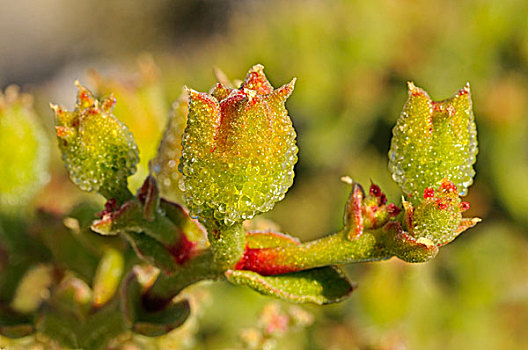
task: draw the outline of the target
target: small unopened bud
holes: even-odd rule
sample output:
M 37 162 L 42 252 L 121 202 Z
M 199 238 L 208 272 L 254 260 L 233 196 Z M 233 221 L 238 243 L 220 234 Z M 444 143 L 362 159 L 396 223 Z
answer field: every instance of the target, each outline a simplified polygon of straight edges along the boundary
M 127 178 L 136 171 L 136 166 L 139 160 L 138 151 L 133 137 L 127 127 L 113 116 L 111 112 L 116 100 L 111 96 L 101 101 L 97 100 L 89 90 L 76 82 L 78 88 L 77 103 L 73 112 L 68 111 L 61 107 L 52 105 L 51 108 L 55 111 L 57 136 L 63 159 L 73 182 L 81 189 L 85 191 L 97 191 L 109 198 L 115 197 L 127 187 Z
M 256 65 L 249 72 L 245 81 L 238 90 L 219 84 L 214 88 L 211 95 L 188 89 L 189 109 L 188 122 L 182 140 L 182 158 L 179 166 L 183 174 L 181 185 L 187 205 L 193 215 L 199 216 L 204 220 L 214 219 L 228 225 L 251 218 L 258 213 L 269 211 L 277 201 L 281 200 L 293 182 L 293 167 L 297 160 L 296 134 L 285 106 L 286 99 L 292 94 L 295 80 L 277 89 L 273 88 L 264 75 L 262 66 Z
M 393 131 L 393 135 L 389 157 L 389 165 L 393 178 L 408 196 L 414 205 L 420 201 L 425 188 L 441 185 L 443 179 L 449 180 L 458 191 L 461 196 L 465 195 L 468 187 L 472 184 L 475 173 L 473 166 L 476 160 L 477 148 L 477 137 L 469 85 L 461 89 L 451 98 L 438 102 L 432 100 L 425 91 L 417 87 L 413 83 L 409 83 L 409 97 Z

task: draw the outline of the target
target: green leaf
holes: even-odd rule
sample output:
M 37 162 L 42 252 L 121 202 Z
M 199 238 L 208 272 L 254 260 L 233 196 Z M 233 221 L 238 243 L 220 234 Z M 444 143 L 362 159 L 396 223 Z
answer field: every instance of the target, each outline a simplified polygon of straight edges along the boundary
M 80 323 L 80 319 L 71 313 L 59 312 L 59 310 L 47 304 L 42 310 L 40 316 L 37 321 L 36 325 L 38 332 L 39 332 L 48 336 L 62 345 L 71 348 L 79 348 L 80 346 L 78 335 L 81 327 Z
M 90 285 L 96 270 L 99 259 L 99 255 L 80 241 L 77 238 L 58 218 L 50 214 L 46 214 L 42 213 L 39 217 L 40 222 L 43 226 L 40 232 L 40 236 L 53 255 L 53 259 L 59 266 L 75 272 L 80 277 Z
M 346 298 L 353 291 L 354 287 L 339 268 L 332 266 L 274 276 L 262 276 L 255 272 L 242 270 L 228 270 L 225 274 L 227 278 L 231 283 L 239 285 L 245 285 L 265 295 L 272 296 L 292 302 L 297 303 L 313 303 L 321 305 L 339 302 Z
M 81 330 L 79 333 L 79 342 L 82 349 L 105 349 L 109 341 L 127 330 L 126 324 L 116 302 L 111 305 L 108 305 L 89 317 L 83 325 Z
M 82 349 L 89 349 L 93 350 L 104 349 L 108 342 L 122 333 L 127 330 L 123 317 L 119 310 L 117 303 L 112 303 L 95 312 L 85 319 L 77 317 L 71 313 L 51 305 L 46 305 L 37 323 L 37 327 L 38 331 L 48 336 L 62 345 L 69 348 Z
M 166 273 L 172 273 L 178 270 L 179 267 L 174 258 L 166 248 L 161 243 L 141 232 L 139 233 L 131 231 L 127 231 L 123 233 L 134 249 L 137 255 L 148 263 L 156 266 Z
M 143 288 L 137 279 L 135 272 L 131 272 L 127 277 L 122 289 L 121 309 L 126 321 L 131 329 L 136 333 L 152 337 L 162 335 L 182 325 L 190 314 L 190 306 L 188 300 L 182 300 L 169 303 L 159 310 L 151 311 L 145 309 L 142 298 L 142 292 Z
M 17 313 L 11 310 L 4 308 L 0 307 L 0 335 L 10 338 L 18 338 L 27 336 L 33 333 L 35 330 L 34 326 L 32 322 L 31 317 Z
M 140 318 L 134 323 L 133 331 L 139 334 L 151 337 L 163 335 L 176 328 L 182 325 L 190 315 L 190 303 L 186 300 L 183 300 L 171 303 L 162 310 L 155 312 L 148 313 L 146 312 L 140 314 Z
M 197 220 L 190 217 L 188 211 L 182 206 L 176 203 L 161 199 L 160 203 L 160 207 L 163 211 L 168 219 L 185 234 L 190 241 L 196 243 L 198 247 L 205 247 L 207 244 L 207 233 L 204 227 Z
M 114 249 L 109 248 L 105 252 L 100 260 L 94 277 L 93 290 L 94 306 L 99 307 L 109 301 L 112 297 L 117 289 L 123 273 L 124 263 L 124 259 L 121 253 Z

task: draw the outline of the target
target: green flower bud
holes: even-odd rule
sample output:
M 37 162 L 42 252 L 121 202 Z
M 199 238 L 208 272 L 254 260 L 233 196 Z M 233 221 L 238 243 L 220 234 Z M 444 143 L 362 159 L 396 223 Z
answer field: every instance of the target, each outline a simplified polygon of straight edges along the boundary
M 14 210 L 25 206 L 39 188 L 48 181 L 48 175 L 49 144 L 47 138 L 39 124 L 32 108 L 32 98 L 28 95 L 19 95 L 17 86 L 10 86 L 5 91 L 5 95 L 0 92 L 0 169 L 0 211 Z
M 462 196 L 467 193 L 467 189 L 472 183 L 475 172 L 473 168 L 478 150 L 477 145 L 476 127 L 474 121 L 469 84 L 460 90 L 451 98 L 438 102 L 432 101 L 425 91 L 417 87 L 413 83 L 409 83 L 409 97 L 393 131 L 393 135 L 389 157 L 389 168 L 394 179 L 415 205 L 427 187 L 438 187 L 444 179 L 453 182 Z
M 97 191 L 109 199 L 113 198 L 122 199 L 123 193 L 127 191 L 127 178 L 135 173 L 137 164 L 139 160 L 138 151 L 133 137 L 127 127 L 113 116 L 111 112 L 116 100 L 111 96 L 101 101 L 97 100 L 90 91 L 76 82 L 78 88 L 77 103 L 74 111 L 70 112 L 59 106 L 51 105 L 56 117 L 56 131 L 60 150 L 71 179 L 82 190 L 90 192 Z
M 112 114 L 120 121 L 124 123 L 133 135 L 138 148 L 141 153 L 141 158 L 137 166 L 137 172 L 128 179 L 131 188 L 137 188 L 141 186 L 145 178 L 149 173 L 149 161 L 155 157 L 161 135 L 164 129 L 169 111 L 159 70 L 151 57 L 143 54 L 138 60 L 138 72 L 131 78 L 126 79 L 118 75 L 108 76 L 99 75 L 96 71 L 90 71 L 89 79 L 93 81 L 94 91 L 97 96 L 107 96 L 112 94 L 119 103 L 114 107 Z M 180 142 L 183 129 L 180 133 Z
M 211 95 L 189 90 L 189 109 L 188 122 L 182 140 L 182 156 L 179 169 L 183 172 L 183 179 L 180 183 L 190 212 L 206 221 L 213 218 L 228 225 L 251 218 L 258 213 L 269 211 L 277 201 L 281 200 L 293 182 L 294 173 L 293 168 L 297 160 L 296 134 L 285 106 L 285 101 L 293 91 L 295 79 L 275 91 L 264 75 L 262 66 L 256 65 L 249 71 L 245 81 L 239 89 L 232 89 L 218 83 Z

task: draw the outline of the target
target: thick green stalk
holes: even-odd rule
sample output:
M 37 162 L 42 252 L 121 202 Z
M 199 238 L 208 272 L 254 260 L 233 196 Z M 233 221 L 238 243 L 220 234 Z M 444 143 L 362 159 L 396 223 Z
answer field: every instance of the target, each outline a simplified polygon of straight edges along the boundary
M 208 237 L 214 257 L 214 263 L 224 270 L 232 269 L 243 256 L 246 248 L 246 234 L 242 226 L 242 223 L 236 223 L 230 226 L 227 226 L 215 220 L 214 224 L 208 225 Z
M 251 240 L 242 260 L 236 265 L 236 269 L 253 271 L 265 275 L 274 275 L 332 265 L 354 263 L 387 259 L 393 256 L 386 246 L 383 229 L 365 231 L 357 238 L 349 239 L 349 230 L 345 229 L 334 234 L 309 242 L 298 244 L 291 243 L 267 248 L 256 247 Z
M 347 230 L 343 230 L 334 234 L 312 241 L 298 245 L 276 248 L 278 256 L 281 256 L 285 263 L 291 263 L 300 270 L 305 269 L 331 265 L 363 262 L 389 259 L 393 255 L 385 248 L 382 236 L 381 230 L 370 230 L 364 233 L 360 236 L 352 240 L 348 238 L 349 234 Z

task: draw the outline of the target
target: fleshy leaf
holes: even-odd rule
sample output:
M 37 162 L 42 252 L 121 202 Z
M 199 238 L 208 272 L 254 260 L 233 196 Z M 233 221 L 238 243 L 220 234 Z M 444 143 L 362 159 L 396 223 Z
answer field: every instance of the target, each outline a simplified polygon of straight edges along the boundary
M 161 336 L 182 325 L 190 315 L 190 304 L 186 299 L 178 302 L 173 302 L 160 311 L 142 314 L 140 319 L 136 321 L 133 328 L 134 332 L 151 337 Z
M 53 273 L 52 266 L 47 264 L 37 264 L 27 271 L 17 287 L 15 295 L 10 305 L 13 310 L 25 314 L 29 314 L 36 311 L 43 301 L 42 295 L 45 295 L 53 283 Z
M 20 314 L 8 309 L 0 308 L 0 335 L 10 338 L 19 338 L 27 336 L 33 333 L 35 329 L 30 316 Z
M 393 131 L 393 135 L 389 157 L 389 168 L 394 179 L 415 205 L 427 187 L 437 187 L 444 178 L 455 184 L 462 196 L 467 193 L 467 188 L 472 184 L 475 173 L 473 166 L 478 151 L 476 129 L 472 108 L 470 89 L 468 84 L 451 98 L 438 102 L 432 101 L 425 91 L 417 87 L 413 83 L 409 83 L 409 97 Z
M 124 232 L 124 235 L 132 246 L 138 256 L 150 264 L 154 265 L 167 273 L 172 273 L 178 270 L 178 266 L 173 255 L 159 242 L 143 233 L 137 233 L 132 231 Z
M 121 309 L 130 328 L 136 333 L 152 337 L 162 335 L 182 325 L 190 314 L 190 306 L 188 300 L 183 300 L 170 303 L 160 310 L 154 311 L 149 311 L 144 308 L 142 298 L 143 288 L 137 279 L 136 273 L 133 271 L 127 278 L 123 286 L 122 293 L 122 300 Z
M 92 349 L 97 350 L 105 348 L 109 340 L 118 336 L 126 330 L 126 325 L 122 315 L 119 311 L 117 303 L 112 303 L 93 313 L 85 319 L 77 317 L 69 312 L 64 312 L 55 305 L 46 305 L 37 322 L 37 330 L 42 333 L 52 338 L 63 346 L 70 348 L 81 349 Z
M 56 128 L 58 141 L 66 167 L 73 182 L 83 191 L 98 191 L 108 199 L 115 198 L 119 200 L 123 200 L 123 192 L 127 192 L 127 178 L 135 173 L 137 164 L 139 160 L 138 151 L 133 136 L 124 124 L 115 118 L 112 114 L 112 109 L 116 101 L 112 96 L 100 101 L 95 98 L 90 91 L 77 82 L 78 92 L 76 107 L 74 111 L 70 112 L 61 107 L 52 105 L 56 118 Z
M 72 274 L 68 274 L 53 290 L 53 301 L 64 309 L 65 309 L 79 316 L 85 316 L 89 314 L 92 309 L 93 303 L 93 293 L 91 288 L 83 281 Z
M 231 283 L 239 285 L 245 285 L 265 295 L 272 296 L 292 302 L 299 303 L 305 303 L 309 302 L 321 305 L 339 302 L 347 297 L 353 291 L 354 287 L 339 268 L 335 267 L 324 267 L 310 270 L 271 276 L 263 276 L 255 272 L 242 270 L 228 270 L 225 274 L 227 278 Z
M 160 207 L 163 211 L 165 215 L 173 224 L 181 229 L 185 234 L 188 240 L 196 244 L 196 248 L 203 248 L 208 245 L 207 238 L 207 234 L 205 229 L 196 219 L 192 219 L 186 209 L 182 206 L 176 203 L 161 199 L 160 203 Z
M 78 337 L 81 327 L 79 319 L 72 314 L 68 313 L 61 313 L 55 308 L 49 305 L 45 305 L 36 323 L 36 327 L 39 333 L 52 337 L 57 342 L 63 346 L 70 348 L 80 348 L 79 335 Z
M 124 234 L 140 257 L 167 272 L 173 272 L 176 268 L 175 264 L 182 264 L 192 257 L 196 250 L 207 247 L 206 233 L 203 227 L 195 220 L 190 218 L 187 212 L 179 205 L 159 198 L 159 194 L 156 182 L 153 176 L 148 176 L 143 185 L 137 193 L 137 197 L 130 200 L 118 207 L 113 199 L 108 201 L 103 212 L 99 213 L 100 219 L 93 222 L 92 230 L 103 235 L 115 235 L 119 233 Z
M 49 142 L 37 120 L 32 107 L 32 100 L 29 95 L 19 94 L 16 86 L 6 88 L 5 94 L 0 93 L 0 170 L 0 211 L 11 211 L 24 207 L 40 187 L 48 181 Z
M 98 265 L 94 278 L 93 290 L 94 306 L 99 307 L 109 301 L 112 297 L 117 289 L 123 273 L 124 263 L 124 259 L 121 253 L 114 249 L 107 249 L 103 255 Z
M 40 236 L 53 255 L 53 259 L 58 267 L 64 268 L 74 272 L 79 277 L 89 284 L 91 283 L 96 270 L 99 259 L 99 253 L 91 249 L 87 249 L 87 246 L 79 239 L 81 235 L 76 235 L 65 226 L 58 217 L 50 214 L 41 213 L 39 216 L 39 223 L 42 227 L 40 230 Z
M 256 65 L 249 71 L 246 80 L 239 89 L 231 89 L 220 84 L 213 90 L 212 95 L 189 90 L 189 109 L 188 122 L 182 140 L 182 155 L 180 166 L 183 176 L 181 187 L 191 214 L 200 217 L 203 222 L 210 220 L 223 221 L 226 226 L 251 218 L 258 213 L 269 211 L 273 207 L 275 202 L 281 200 L 293 182 L 293 167 L 297 160 L 296 134 L 284 104 L 293 90 L 295 80 L 274 91 L 265 77 L 262 66 Z
M 118 207 L 113 199 L 109 200 L 105 205 L 105 209 L 100 215 L 101 219 L 94 221 L 91 228 L 95 231 L 103 235 L 113 235 L 123 231 L 143 232 L 155 239 L 169 248 L 178 243 L 182 235 L 182 230 L 167 218 L 159 209 L 160 201 L 156 183 L 152 176 L 148 176 L 143 185 L 138 192 L 137 197 L 126 202 L 122 205 Z

